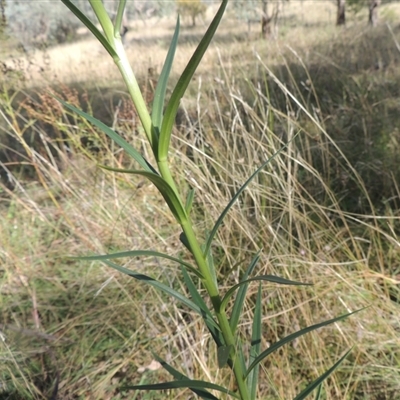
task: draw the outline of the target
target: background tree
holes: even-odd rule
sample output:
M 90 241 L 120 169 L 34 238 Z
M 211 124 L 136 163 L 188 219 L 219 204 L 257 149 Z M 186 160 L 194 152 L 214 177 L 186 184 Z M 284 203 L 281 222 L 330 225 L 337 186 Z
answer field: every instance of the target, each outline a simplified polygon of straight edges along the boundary
M 6 33 L 19 41 L 21 46 L 26 50 L 40 45 L 51 43 L 61 43 L 71 40 L 75 37 L 76 31 L 82 24 L 70 12 L 66 11 L 61 1 L 57 1 L 51 2 L 51 8 L 48 2 L 36 1 L 32 1 L 0 0 L 4 10 L 4 19 L 7 23 L 6 28 Z M 80 0 L 75 2 L 79 7 L 85 11 L 85 4 L 87 1 Z
M 378 19 L 378 10 L 381 3 L 381 0 L 371 0 L 369 10 L 369 24 L 373 26 L 373 27 L 377 25 Z
M 191 17 L 192 21 L 192 26 L 196 26 L 196 19 L 198 16 L 202 16 L 204 18 L 207 7 L 204 3 L 201 2 L 201 0 L 176 0 L 177 8 L 178 13 L 183 16 L 187 16 Z
M 0 34 L 1 36 L 4 32 L 6 25 L 7 21 L 5 11 L 6 0 L 0 0 Z
M 263 37 L 266 38 L 272 33 L 275 37 L 277 35 L 278 21 L 279 15 L 285 3 L 290 0 L 277 0 L 273 1 L 273 9 L 271 14 L 269 14 L 268 7 L 270 2 L 267 0 L 262 0 L 261 21 L 261 32 Z
M 346 0 L 337 0 L 337 15 L 336 24 L 337 26 L 344 25 L 345 25 L 346 20 L 345 18 L 345 14 Z
M 250 28 L 251 24 L 260 24 L 261 20 L 260 17 L 262 14 L 262 8 L 260 8 L 260 2 L 256 0 L 248 0 L 246 1 L 235 1 L 231 2 L 230 7 L 234 10 L 236 18 L 239 20 L 245 21 L 248 25 L 248 29 L 250 33 Z
M 266 38 L 271 32 L 271 22 L 273 18 L 272 16 L 269 16 L 268 11 L 268 0 L 262 0 L 262 4 L 261 25 L 261 32 L 263 37 Z

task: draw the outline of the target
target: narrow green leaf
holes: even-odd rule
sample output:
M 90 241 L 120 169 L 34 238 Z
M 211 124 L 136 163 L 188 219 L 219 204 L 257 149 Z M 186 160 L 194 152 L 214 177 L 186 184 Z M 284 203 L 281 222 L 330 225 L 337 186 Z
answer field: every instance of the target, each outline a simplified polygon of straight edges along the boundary
M 209 235 L 205 247 L 204 253 L 207 254 L 210 249 L 213 240 L 219 227 L 222 223 L 226 215 L 230 209 L 236 201 L 240 195 L 254 178 L 260 173 L 262 169 L 279 155 L 289 144 L 298 134 L 296 134 L 290 141 L 283 146 L 258 168 L 247 180 L 240 188 L 235 194 L 230 201 L 219 217 Z
M 318 387 L 316 395 L 315 400 L 320 400 L 321 395 L 322 391 L 322 382 Z
M 262 321 L 261 306 L 262 292 L 260 283 L 258 291 L 256 302 L 252 327 L 252 333 L 249 363 L 250 364 L 257 358 L 260 353 L 261 345 L 261 325 Z M 259 364 L 257 364 L 249 374 L 247 379 L 247 383 L 250 395 L 250 400 L 256 400 L 259 370 Z
M 187 238 L 185 233 L 183 232 L 182 231 L 179 237 L 180 240 L 183 245 L 192 253 L 189 242 Z
M 344 355 L 344 356 L 339 359 L 332 367 L 319 377 L 306 387 L 300 394 L 296 396 L 294 400 L 303 400 L 314 390 L 318 387 L 319 387 L 319 393 L 317 398 L 319 398 L 319 396 L 321 389 L 321 385 L 323 381 L 333 373 L 349 354 L 350 353 L 352 349 L 349 349 Z
M 203 381 L 184 379 L 186 380 L 175 381 L 156 384 L 138 385 L 129 386 L 121 387 L 121 390 L 164 390 L 182 388 L 188 388 L 192 390 L 195 389 L 209 389 L 218 391 L 222 393 L 227 394 L 235 398 L 239 399 L 239 396 L 235 393 L 221 386 L 211 383 Z
M 217 345 L 218 346 L 222 346 L 224 342 L 220 329 L 215 327 L 219 325 L 215 321 L 213 316 L 210 310 L 207 306 L 187 272 L 183 265 L 181 268 L 185 284 L 188 289 L 194 303 L 198 306 L 202 313 L 204 321 L 212 336 Z M 212 321 L 213 323 L 208 322 Z
M 103 262 L 110 267 L 131 277 L 138 280 L 150 285 L 156 288 L 173 297 L 204 318 L 208 320 L 206 321 L 211 324 L 215 324 L 215 328 L 219 329 L 215 321 L 208 318 L 207 315 L 203 315 L 202 310 L 192 301 L 186 298 L 185 296 L 166 285 L 146 275 L 142 274 L 136 272 L 116 264 L 110 261 L 104 260 Z
M 86 256 L 76 257 L 69 257 L 70 259 L 81 260 L 95 260 L 100 261 L 114 259 L 119 258 L 130 257 L 149 256 L 163 258 L 176 262 L 187 268 L 191 272 L 193 273 L 201 279 L 203 278 L 200 272 L 190 264 L 179 259 L 166 254 L 150 250 L 133 250 L 131 251 L 127 251 L 109 254 L 101 255 Z
M 189 215 L 192 207 L 195 191 L 193 188 L 191 188 L 188 193 L 185 205 L 185 208 L 188 215 Z
M 189 380 L 189 378 L 180 372 L 175 369 L 162 359 L 155 354 L 153 354 L 154 358 L 161 364 L 163 368 L 167 371 L 177 380 Z M 219 399 L 207 391 L 203 389 L 196 389 L 188 388 L 190 389 L 196 394 L 200 397 L 206 400 L 217 400 Z
M 114 48 L 107 39 L 97 28 L 90 20 L 86 15 L 82 13 L 79 8 L 75 6 L 71 0 L 61 0 L 77 17 L 93 34 L 99 41 L 107 51 L 111 55 L 113 59 L 117 59 L 118 56 Z
M 256 277 L 250 278 L 235 285 L 228 290 L 223 298 L 221 302 L 221 309 L 225 310 L 227 304 L 229 300 L 237 289 L 251 282 L 256 281 L 266 281 L 274 283 L 282 284 L 287 285 L 306 286 L 310 286 L 313 284 L 304 283 L 293 281 L 287 279 L 272 275 L 261 275 Z
M 97 127 L 115 142 L 121 147 L 147 171 L 150 172 L 154 171 L 154 168 L 150 166 L 148 162 L 143 158 L 141 154 L 137 151 L 117 133 L 106 125 L 97 119 L 56 97 L 57 100 L 67 108 L 84 118 L 91 123 Z
M 187 216 L 186 211 L 180 200 L 172 188 L 161 176 L 149 171 L 129 170 L 113 168 L 106 166 L 100 166 L 103 168 L 110 171 L 122 173 L 126 173 L 144 176 L 152 182 L 157 188 L 161 194 L 168 205 L 169 208 L 178 222 L 181 224 L 187 220 Z
M 230 353 L 233 347 L 232 345 L 227 346 L 223 345 L 224 346 L 219 346 L 217 350 L 217 354 L 218 366 L 220 369 L 224 367 L 227 363 L 229 359 Z
M 123 16 L 124 14 L 127 0 L 120 0 L 118 5 L 117 14 L 115 19 L 114 28 L 114 36 L 117 36 L 119 39 L 121 36 L 120 32 L 121 32 Z
M 277 350 L 284 345 L 305 334 L 320 328 L 328 325 L 342 320 L 350 316 L 363 310 L 365 308 L 349 313 L 343 315 L 323 322 L 310 326 L 291 334 L 272 345 L 266 350 L 261 353 L 250 365 L 246 372 L 245 377 L 247 377 L 253 368 L 269 355 Z
M 209 268 L 210 274 L 213 280 L 216 287 L 218 287 L 217 276 L 216 269 L 212 252 L 211 248 L 206 255 L 207 260 L 207 264 Z M 204 249 L 204 246 L 201 248 Z
M 244 349 L 242 341 L 240 335 L 236 335 L 236 345 L 235 349 L 236 353 L 236 358 L 237 356 L 239 360 L 241 365 L 242 371 L 246 371 L 246 363 L 244 358 L 243 349 Z M 230 365 L 231 369 L 232 369 L 231 365 L 229 364 L 230 361 L 228 361 L 229 366 Z
M 163 68 L 159 77 L 158 81 L 154 95 L 154 99 L 152 107 L 152 122 L 155 135 L 158 142 L 163 116 L 164 104 L 167 85 L 171 70 L 176 49 L 178 40 L 180 24 L 180 20 L 178 16 L 174 34 L 172 39 L 170 45 L 164 64 Z
M 226 8 L 227 0 L 223 0 L 219 9 L 209 27 L 203 37 L 198 46 L 179 79 L 168 103 L 164 116 L 160 134 L 160 140 L 158 150 L 158 160 L 164 160 L 167 158 L 172 129 L 180 102 L 191 80 L 191 79 L 199 64 L 214 35 Z
M 233 335 L 237 328 L 238 323 L 240 319 L 248 287 L 248 283 L 239 288 L 232 310 L 230 320 L 230 324 Z M 261 249 L 253 258 L 250 263 L 241 280 L 241 282 L 245 281 L 254 269 L 259 260 Z

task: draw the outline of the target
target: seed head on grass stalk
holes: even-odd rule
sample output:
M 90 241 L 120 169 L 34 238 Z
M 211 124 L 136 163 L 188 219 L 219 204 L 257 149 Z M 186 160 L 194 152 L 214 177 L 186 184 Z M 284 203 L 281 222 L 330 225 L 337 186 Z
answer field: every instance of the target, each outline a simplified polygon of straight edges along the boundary
M 241 281 L 222 295 L 217 279 L 216 266 L 213 261 L 212 246 L 214 238 L 225 217 L 240 195 L 257 175 L 284 150 L 284 146 L 261 165 L 239 189 L 225 208 L 202 244 L 196 235 L 190 215 L 195 191 L 190 191 L 185 203 L 173 178 L 168 160 L 172 131 L 179 104 L 193 76 L 215 33 L 227 6 L 227 0 L 223 0 L 215 16 L 179 79 L 168 101 L 166 101 L 166 92 L 179 35 L 180 22 L 178 17 L 175 29 L 161 74 L 156 88 L 152 110 L 148 110 L 124 49 L 120 35 L 121 23 L 127 0 L 120 0 L 115 21 L 111 20 L 101 0 L 89 0 L 102 31 L 97 28 L 70 0 L 60 0 L 87 26 L 111 56 L 120 71 L 137 112 L 152 151 L 154 166 L 117 133 L 98 120 L 69 104 L 62 102 L 64 106 L 77 113 L 96 126 L 126 151 L 137 163 L 140 168 L 135 170 L 105 168 L 115 172 L 139 175 L 146 178 L 154 184 L 162 196 L 181 230 L 181 241 L 193 258 L 195 264 L 150 250 L 136 250 L 105 255 L 87 256 L 79 259 L 103 261 L 109 266 L 135 279 L 148 284 L 174 298 L 201 316 L 217 347 L 218 364 L 219 368 L 229 367 L 233 374 L 236 391 L 207 381 L 189 379 L 157 356 L 158 361 L 176 379 L 170 382 L 148 385 L 128 386 L 124 390 L 158 390 L 188 388 L 203 399 L 218 399 L 211 391 L 228 395 L 233 398 L 248 400 L 256 399 L 260 363 L 270 354 L 289 342 L 311 331 L 346 318 L 350 313 L 300 330 L 276 342 L 266 350 L 261 351 L 262 323 L 262 297 L 261 282 L 266 281 L 281 285 L 309 285 L 272 275 L 251 276 L 259 259 L 259 253 L 254 257 L 245 272 Z M 147 256 L 166 258 L 181 266 L 183 285 L 190 294 L 190 298 L 149 276 L 136 272 L 110 261 L 117 258 Z M 259 282 L 253 321 L 250 353 L 246 354 L 247 346 L 242 345 L 238 329 L 248 288 L 251 282 Z M 313 390 L 317 388 L 319 397 L 322 381 L 328 377 L 346 357 L 347 352 L 336 364 L 308 386 L 295 400 L 302 400 Z M 211 308 L 200 293 L 194 280 L 198 279 L 211 301 Z M 232 312 L 229 317 L 226 309 L 229 302 L 233 302 Z

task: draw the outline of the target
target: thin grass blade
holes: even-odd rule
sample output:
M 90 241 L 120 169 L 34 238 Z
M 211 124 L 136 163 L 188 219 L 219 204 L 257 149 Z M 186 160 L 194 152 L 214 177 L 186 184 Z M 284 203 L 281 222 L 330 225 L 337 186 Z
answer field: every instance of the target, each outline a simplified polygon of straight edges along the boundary
M 163 68 L 159 77 L 158 81 L 154 95 L 154 99 L 152 107 L 152 115 L 151 115 L 154 132 L 158 142 L 163 116 L 164 104 L 167 85 L 170 74 L 178 40 L 180 24 L 180 20 L 178 16 L 174 34 L 165 60 Z
M 248 287 L 248 283 L 239 288 L 232 310 L 230 320 L 230 326 L 233 334 L 235 333 L 242 311 Z M 241 282 L 247 280 L 248 276 L 252 273 L 260 258 L 260 250 L 253 258 L 250 263 L 243 276 Z
M 333 323 L 338 322 L 349 317 L 349 316 L 359 312 L 365 308 L 362 309 L 349 313 L 343 315 L 314 325 L 310 326 L 291 334 L 272 345 L 266 350 L 261 353 L 250 365 L 246 372 L 245 377 L 247 377 L 253 368 L 258 364 L 265 358 L 277 350 L 284 345 L 305 334 L 315 330 Z
M 61 0 L 77 17 L 93 34 L 99 41 L 110 55 L 114 59 L 119 58 L 114 48 L 107 39 L 90 20 L 79 8 L 75 6 L 71 0 Z
M 190 82 L 192 77 L 198 66 L 215 33 L 224 13 L 227 4 L 227 0 L 223 0 L 214 18 L 195 51 L 178 81 L 173 92 L 166 108 L 161 129 L 159 146 L 158 151 L 158 160 L 167 159 L 172 129 L 180 102 Z
M 182 231 L 179 237 L 179 238 L 181 242 L 189 251 L 190 252 L 192 253 L 192 251 L 190 247 L 190 245 L 185 233 L 183 232 Z
M 304 389 L 300 394 L 296 396 L 293 400 L 303 400 L 318 387 L 319 387 L 319 389 L 317 394 L 317 398 L 318 400 L 321 390 L 321 386 L 323 381 L 333 373 L 350 353 L 352 349 L 349 349 L 344 355 L 344 356 L 339 359 L 333 366 Z
M 143 167 L 143 169 L 149 172 L 154 172 L 155 171 L 137 150 L 136 150 L 118 134 L 113 130 L 103 123 L 97 119 L 73 106 L 58 98 L 56 98 L 61 104 L 75 113 L 86 119 L 89 122 L 97 127 L 122 148 L 135 160 Z
M 188 193 L 185 205 L 185 208 L 188 215 L 189 215 L 192 207 L 194 198 L 195 190 L 192 188 L 191 188 Z
M 201 309 L 192 301 L 185 297 L 185 296 L 166 285 L 146 275 L 138 273 L 127 268 L 121 266 L 110 261 L 105 260 L 102 262 L 110 267 L 131 277 L 138 280 L 150 285 L 173 297 L 186 306 L 207 320 L 207 323 L 214 324 L 217 329 L 219 329 L 218 326 L 213 319 L 208 318 L 207 315 L 204 316 Z
M 243 348 L 243 343 L 241 337 L 238 335 L 236 335 L 236 342 L 237 342 L 235 350 L 236 350 L 236 354 L 240 361 L 242 369 L 242 371 L 246 371 L 246 364 L 243 352 L 244 346 Z
M 194 303 L 199 307 L 202 312 L 203 318 L 212 336 L 218 347 L 223 346 L 224 341 L 221 332 L 219 328 L 215 327 L 219 325 L 215 321 L 213 316 L 210 310 L 207 306 L 202 297 L 198 291 L 191 278 L 188 274 L 184 266 L 182 264 L 181 268 L 185 284 L 188 289 Z M 208 323 L 213 320 L 212 324 Z
M 258 290 L 256 302 L 252 327 L 251 347 L 250 350 L 249 365 L 257 358 L 260 353 L 261 347 L 261 323 L 262 319 L 261 310 L 261 302 L 262 296 L 261 285 L 260 283 Z M 259 370 L 259 364 L 257 364 L 251 371 L 247 379 L 247 385 L 249 390 L 250 396 L 250 400 L 256 400 Z
M 122 22 L 127 0 L 119 0 L 119 2 L 117 12 L 115 19 L 114 28 L 115 33 L 116 33 L 120 34 L 122 26 Z
M 187 379 L 183 380 L 175 381 L 157 384 L 137 385 L 121 387 L 121 390 L 156 390 L 156 391 L 172 389 L 187 388 L 191 389 L 193 392 L 193 389 L 207 389 L 219 391 L 219 392 L 230 395 L 232 397 L 239 399 L 240 397 L 235 393 L 223 387 L 209 382 L 197 380 L 192 380 Z
M 217 350 L 217 356 L 218 366 L 220 369 L 224 367 L 228 362 L 231 350 L 233 349 L 233 346 L 232 345 L 228 346 L 222 345 L 223 346 L 219 346 Z
M 206 255 L 207 260 L 207 264 L 209 268 L 210 273 L 216 287 L 218 286 L 216 269 L 215 266 L 214 259 L 211 248 Z M 204 249 L 204 246 L 203 247 Z
M 95 261 L 101 261 L 119 258 L 132 257 L 140 257 L 142 256 L 163 258 L 168 260 L 173 261 L 183 266 L 202 280 L 202 276 L 200 272 L 190 264 L 179 259 L 160 252 L 149 250 L 130 250 L 132 251 L 127 251 L 109 254 L 101 255 L 86 256 L 74 257 L 70 257 L 70 259 L 80 260 Z
M 322 391 L 322 382 L 318 387 L 316 395 L 315 400 L 320 400 L 321 395 Z
M 266 161 L 253 173 L 234 195 L 226 207 L 222 212 L 215 224 L 208 237 L 205 247 L 205 254 L 207 254 L 211 247 L 212 242 L 220 225 L 221 225 L 226 215 L 230 209 L 236 201 L 240 195 L 246 188 L 250 183 L 262 170 L 268 164 L 272 161 L 288 146 L 291 141 L 293 141 L 298 134 L 295 134 L 290 141 L 283 146 Z
M 157 188 L 159 192 L 160 192 L 177 221 L 181 224 L 187 220 L 187 216 L 186 211 L 179 198 L 171 186 L 159 175 L 149 171 L 131 170 L 122 169 L 114 168 L 102 165 L 101 168 L 114 172 L 125 173 L 143 176 L 150 180 Z
M 225 309 L 228 302 L 236 290 L 241 287 L 251 282 L 258 281 L 266 281 L 274 283 L 286 285 L 305 286 L 311 286 L 312 284 L 293 281 L 287 279 L 272 275 L 261 275 L 256 277 L 250 278 L 235 285 L 228 290 L 223 298 L 221 302 L 221 309 Z
M 167 371 L 177 380 L 190 380 L 189 378 L 180 372 L 175 369 L 162 359 L 155 354 L 153 354 L 154 358 L 161 364 L 163 368 Z M 200 397 L 207 400 L 217 400 L 219 399 L 207 391 L 203 389 L 194 389 L 190 388 L 192 391 Z

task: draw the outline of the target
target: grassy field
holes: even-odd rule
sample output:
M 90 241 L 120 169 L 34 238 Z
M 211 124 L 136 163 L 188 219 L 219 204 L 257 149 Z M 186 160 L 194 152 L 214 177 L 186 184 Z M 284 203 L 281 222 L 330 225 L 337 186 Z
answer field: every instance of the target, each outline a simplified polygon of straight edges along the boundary
M 236 283 L 241 274 L 240 260 L 247 262 L 262 248 L 259 272 L 314 283 L 311 287 L 293 288 L 265 285 L 263 303 L 263 348 L 298 329 L 366 306 L 370 307 L 345 321 L 317 331 L 284 347 L 262 365 L 259 399 L 290 399 L 352 347 L 351 355 L 325 383 L 321 399 L 400 400 L 400 212 L 400 112 L 400 8 L 396 3 L 382 7 L 380 26 L 372 31 L 366 24 L 366 12 L 351 17 L 345 30 L 334 27 L 335 7 L 329 3 L 306 1 L 285 5 L 276 39 L 261 40 L 255 27 L 235 20 L 231 9 L 185 96 L 177 123 L 171 157 L 177 182 L 184 188 L 196 188 L 195 219 L 198 229 L 210 228 L 233 193 L 261 163 L 294 136 L 298 135 L 249 187 L 220 229 L 214 252 L 222 285 Z M 149 150 L 112 61 L 92 38 L 83 36 L 82 41 L 35 52 L 25 59 L 10 47 L 2 56 L 7 69 L 1 77 L 0 106 L 0 399 L 50 399 L 57 387 L 59 399 L 194 399 L 190 391 L 136 394 L 118 390 L 122 385 L 170 380 L 153 360 L 154 351 L 189 376 L 229 384 L 228 370 L 216 368 L 216 351 L 200 319 L 174 301 L 100 264 L 71 260 L 67 256 L 150 248 L 186 258 L 173 217 L 155 189 L 145 180 L 109 173 L 97 167 L 98 163 L 118 167 L 128 165 L 127 157 L 87 122 L 63 110 L 50 94 L 54 92 L 114 127 L 147 156 Z M 127 37 L 128 52 L 149 104 L 174 25 L 173 18 L 135 22 Z M 125 260 L 126 265 L 182 290 L 177 269 L 167 262 L 149 258 Z M 172 78 L 175 82 L 206 26 L 183 29 Z M 240 323 L 243 337 L 248 338 L 257 287 L 253 285 L 246 306 L 246 318 Z

